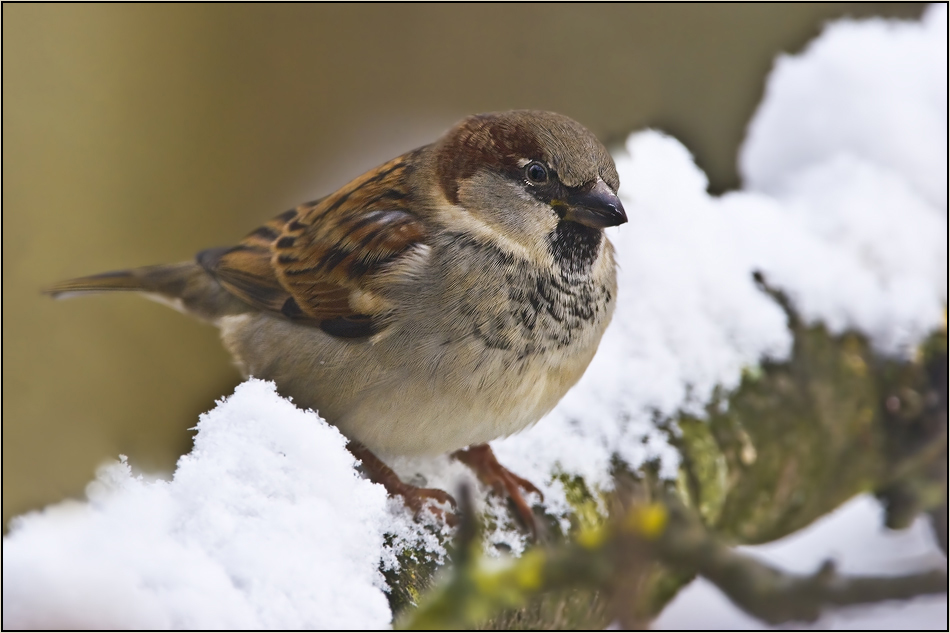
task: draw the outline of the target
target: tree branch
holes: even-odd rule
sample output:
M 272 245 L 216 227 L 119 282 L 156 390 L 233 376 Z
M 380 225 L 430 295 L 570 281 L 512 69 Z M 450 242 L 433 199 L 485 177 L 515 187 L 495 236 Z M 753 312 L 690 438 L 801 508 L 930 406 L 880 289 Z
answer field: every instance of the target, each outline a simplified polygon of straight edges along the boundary
M 831 561 L 827 561 L 812 575 L 802 575 L 785 572 L 731 549 L 709 533 L 681 507 L 670 506 L 670 525 L 658 541 L 655 555 L 663 563 L 699 574 L 711 581 L 738 606 L 751 615 L 771 624 L 793 621 L 814 621 L 828 608 L 865 604 L 945 593 L 949 587 L 946 569 L 908 575 L 879 577 L 839 575 Z
M 646 577 L 653 561 L 686 573 L 698 573 L 711 581 L 744 611 L 772 625 L 792 621 L 813 621 L 829 608 L 947 593 L 948 579 L 945 569 L 894 577 L 863 577 L 839 575 L 829 561 L 813 575 L 790 574 L 735 551 L 709 532 L 689 511 L 674 501 L 663 504 L 638 505 L 603 527 L 581 533 L 575 541 L 529 551 L 523 557 L 503 562 L 483 556 L 471 536 L 476 531 L 474 513 L 464 512 L 461 532 L 467 535 L 449 577 L 422 600 L 419 606 L 396 626 L 409 629 L 457 629 L 476 627 L 502 609 L 520 607 L 536 594 L 566 589 L 596 588 L 611 595 L 612 610 L 623 626 L 639 628 L 645 624 L 630 605 L 636 603 L 639 597 L 620 590 L 643 585 L 629 580 Z

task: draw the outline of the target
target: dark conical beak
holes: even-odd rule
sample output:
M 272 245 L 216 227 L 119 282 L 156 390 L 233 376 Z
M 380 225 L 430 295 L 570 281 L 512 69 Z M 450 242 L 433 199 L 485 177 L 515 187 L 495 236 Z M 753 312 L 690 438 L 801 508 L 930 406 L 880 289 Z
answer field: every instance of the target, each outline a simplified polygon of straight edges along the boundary
M 568 196 L 558 208 L 559 213 L 562 219 L 579 223 L 589 227 L 601 229 L 607 227 L 620 225 L 628 221 L 621 201 L 603 180 L 598 179 L 593 187 L 583 189 Z

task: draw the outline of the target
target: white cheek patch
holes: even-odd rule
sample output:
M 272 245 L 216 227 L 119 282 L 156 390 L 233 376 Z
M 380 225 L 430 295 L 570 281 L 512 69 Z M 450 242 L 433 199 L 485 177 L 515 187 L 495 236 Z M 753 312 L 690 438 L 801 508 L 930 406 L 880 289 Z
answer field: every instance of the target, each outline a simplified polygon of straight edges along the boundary
M 521 258 L 533 261 L 537 260 L 537 256 L 524 246 L 511 238 L 501 231 L 482 219 L 473 214 L 463 207 L 457 205 L 453 205 L 443 210 L 447 225 L 456 230 L 477 236 L 480 240 L 491 243 L 504 251 Z

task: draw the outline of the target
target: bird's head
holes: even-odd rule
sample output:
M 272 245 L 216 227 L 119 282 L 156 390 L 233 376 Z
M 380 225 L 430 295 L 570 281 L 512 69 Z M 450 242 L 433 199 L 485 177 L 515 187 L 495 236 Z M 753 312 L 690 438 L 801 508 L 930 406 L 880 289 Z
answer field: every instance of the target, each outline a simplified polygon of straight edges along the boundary
M 566 116 L 544 111 L 519 110 L 476 115 L 467 118 L 448 131 L 433 147 L 434 168 L 442 196 L 461 213 L 469 215 L 461 223 L 485 227 L 498 233 L 501 239 L 513 242 L 541 257 L 557 257 L 574 242 L 588 249 L 600 242 L 602 229 L 627 222 L 626 214 L 618 197 L 619 178 L 612 158 L 600 141 L 586 128 Z

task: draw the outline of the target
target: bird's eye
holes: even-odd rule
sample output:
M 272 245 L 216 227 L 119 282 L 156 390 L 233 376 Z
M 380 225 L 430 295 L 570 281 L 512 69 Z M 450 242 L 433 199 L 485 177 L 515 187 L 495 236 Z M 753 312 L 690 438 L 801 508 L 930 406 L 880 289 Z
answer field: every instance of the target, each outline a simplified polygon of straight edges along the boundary
M 542 184 L 548 181 L 548 170 L 544 165 L 535 161 L 528 164 L 525 168 L 525 175 L 528 180 L 529 181 L 534 184 Z

